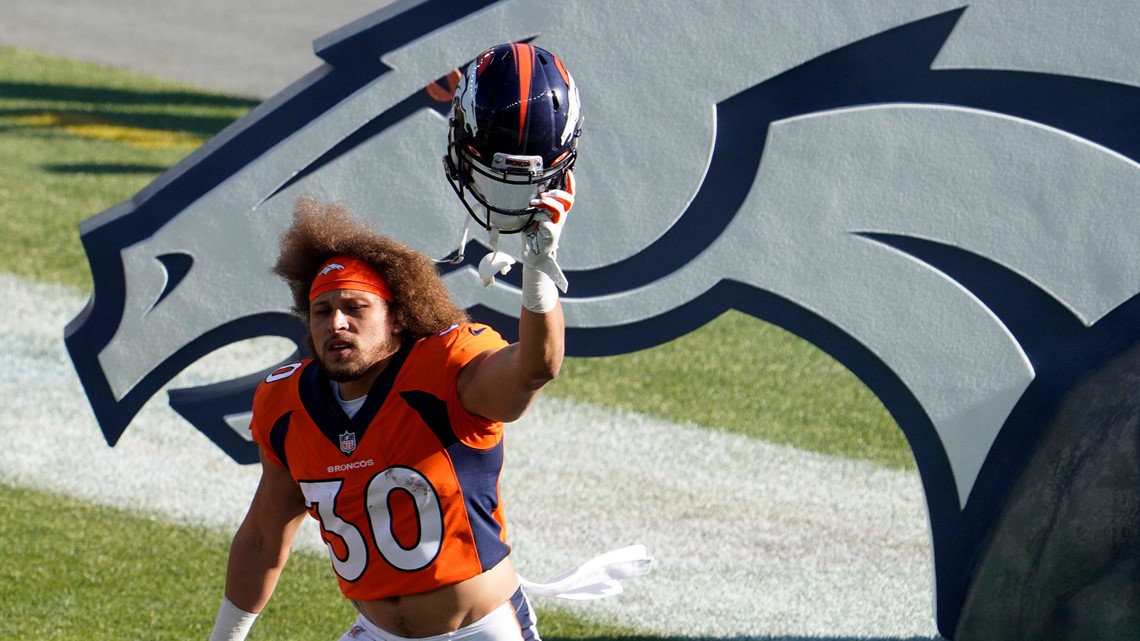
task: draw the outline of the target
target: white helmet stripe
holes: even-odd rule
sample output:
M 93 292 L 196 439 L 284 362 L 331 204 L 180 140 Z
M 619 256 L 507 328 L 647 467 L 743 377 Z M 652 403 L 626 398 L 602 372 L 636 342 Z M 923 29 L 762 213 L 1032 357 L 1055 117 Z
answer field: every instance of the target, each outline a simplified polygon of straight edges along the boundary
M 568 101 L 567 119 L 561 135 L 560 143 L 564 145 L 568 143 L 575 133 L 578 124 L 580 111 L 580 105 L 578 89 L 571 75 L 567 71 Z

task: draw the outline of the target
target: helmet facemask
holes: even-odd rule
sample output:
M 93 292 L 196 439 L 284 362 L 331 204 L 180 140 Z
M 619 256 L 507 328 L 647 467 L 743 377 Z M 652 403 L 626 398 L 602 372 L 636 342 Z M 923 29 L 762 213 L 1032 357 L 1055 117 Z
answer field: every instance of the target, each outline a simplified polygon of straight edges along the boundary
M 451 140 L 445 160 L 446 175 L 457 195 L 475 221 L 485 229 L 495 228 L 502 233 L 517 233 L 527 228 L 541 209 L 531 206 L 531 202 L 542 192 L 564 186 L 565 172 L 573 167 L 577 152 L 573 148 L 552 168 L 544 169 L 542 156 L 533 155 L 513 155 L 500 152 L 495 153 L 489 166 L 476 156 L 476 151 Z

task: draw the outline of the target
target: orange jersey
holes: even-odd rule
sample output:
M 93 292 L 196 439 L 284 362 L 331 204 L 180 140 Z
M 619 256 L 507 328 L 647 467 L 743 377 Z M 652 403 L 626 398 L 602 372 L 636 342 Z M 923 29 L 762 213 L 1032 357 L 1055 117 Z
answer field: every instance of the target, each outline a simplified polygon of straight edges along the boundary
M 507 344 L 494 330 L 482 325 L 464 323 L 402 348 L 376 380 L 360 410 L 350 420 L 334 397 L 330 382 L 316 362 L 309 359 L 278 369 L 261 384 L 254 395 L 252 435 L 270 460 L 288 470 L 304 494 L 310 515 L 318 521 L 343 593 L 347 598 L 368 600 L 422 592 L 468 579 L 493 567 L 510 553 L 498 484 L 503 461 L 502 424 L 470 413 L 461 406 L 456 389 L 457 374 L 475 355 Z

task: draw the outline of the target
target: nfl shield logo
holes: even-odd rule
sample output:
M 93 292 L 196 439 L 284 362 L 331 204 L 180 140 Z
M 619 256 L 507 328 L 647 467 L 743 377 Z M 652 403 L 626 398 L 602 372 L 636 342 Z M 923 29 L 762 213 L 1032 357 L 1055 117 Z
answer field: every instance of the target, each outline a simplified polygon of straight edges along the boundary
M 354 432 L 346 432 L 339 435 L 340 448 L 343 453 L 350 454 L 356 449 L 356 437 Z

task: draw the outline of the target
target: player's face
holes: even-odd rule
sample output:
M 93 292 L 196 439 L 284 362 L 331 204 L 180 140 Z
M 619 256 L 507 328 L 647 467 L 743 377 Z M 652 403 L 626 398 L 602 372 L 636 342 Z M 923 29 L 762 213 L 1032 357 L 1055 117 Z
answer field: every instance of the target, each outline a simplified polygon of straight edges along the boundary
M 342 289 L 327 292 L 316 298 L 310 306 L 309 327 L 317 358 L 330 378 L 342 384 L 341 391 L 348 398 L 365 394 L 389 357 L 399 349 L 400 343 L 398 333 L 401 329 L 389 313 L 389 303 L 382 298 L 369 292 Z

